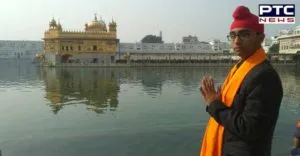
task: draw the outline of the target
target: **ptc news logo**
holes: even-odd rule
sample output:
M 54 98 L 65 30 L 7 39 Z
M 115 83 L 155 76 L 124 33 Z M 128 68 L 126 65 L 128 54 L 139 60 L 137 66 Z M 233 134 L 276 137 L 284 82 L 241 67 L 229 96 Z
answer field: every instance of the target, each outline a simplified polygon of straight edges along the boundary
M 262 24 L 295 24 L 295 4 L 259 4 L 259 23 Z

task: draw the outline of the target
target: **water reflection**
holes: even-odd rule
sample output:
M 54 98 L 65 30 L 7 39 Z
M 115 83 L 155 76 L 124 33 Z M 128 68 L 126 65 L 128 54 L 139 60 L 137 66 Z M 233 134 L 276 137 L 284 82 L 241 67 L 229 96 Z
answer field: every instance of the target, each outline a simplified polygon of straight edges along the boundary
M 0 72 L 1 70 L 0 77 L 0 82 L 5 83 L 8 85 L 14 85 L 22 83 L 26 83 L 35 84 L 30 82 L 37 80 L 36 79 L 36 72 L 31 63 L 31 60 L 22 60 L 4 59 L 0 59 Z M 1 87 L 7 87 L 5 85 Z
M 184 95 L 198 92 L 200 80 L 204 75 L 212 75 L 215 79 L 215 83 L 222 83 L 230 67 L 225 67 L 211 68 L 207 67 L 189 68 L 161 68 L 150 68 L 88 68 L 72 68 L 66 69 L 52 68 L 37 68 L 37 74 L 44 82 L 46 91 L 45 96 L 51 103 L 51 108 L 55 114 L 66 105 L 85 104 L 88 110 L 94 111 L 97 113 L 103 113 L 106 111 L 115 111 L 118 105 L 118 95 L 120 91 L 120 85 L 125 84 L 122 91 L 125 92 L 131 92 L 131 87 L 141 86 L 141 90 L 138 89 L 139 95 L 147 94 L 153 98 L 161 96 L 161 93 L 167 90 L 171 90 L 167 87 L 178 87 Z M 300 101 L 300 93 L 296 91 L 300 90 L 300 69 L 295 67 L 276 67 L 279 73 L 283 83 L 284 95 L 286 101 L 282 104 L 285 107 L 296 111 L 300 110 L 300 105 L 294 101 Z
M 292 67 L 286 68 L 288 67 L 284 67 L 280 68 L 277 68 L 277 72 L 278 71 L 282 81 L 283 87 L 284 100 L 282 103 L 282 107 L 289 110 L 290 111 L 298 114 L 300 111 L 300 102 L 299 104 L 300 98 L 300 91 L 299 93 L 300 87 L 300 68 L 298 67 Z
M 218 84 L 223 81 L 230 67 L 205 67 L 173 68 L 169 67 L 149 68 L 76 68 L 63 69 L 55 68 L 36 68 L 28 62 L 14 61 L 0 61 L 0 96 L 2 107 L 1 117 L 8 120 L 3 120 L 3 128 L 0 136 L 3 140 L 1 146 L 6 151 L 11 151 L 12 155 L 18 155 L 17 151 L 26 155 L 42 155 L 29 153 L 33 151 L 45 154 L 55 151 L 74 151 L 74 147 L 82 147 L 81 156 L 84 152 L 93 153 L 103 152 L 107 155 L 111 152 L 116 152 L 110 155 L 120 155 L 119 151 L 130 153 L 139 153 L 135 155 L 157 155 L 162 154 L 162 150 L 153 150 L 149 154 L 149 148 L 165 147 L 165 155 L 194 155 L 198 153 L 199 142 L 202 131 L 207 121 L 208 114 L 205 112 L 204 105 L 199 97 L 199 87 L 200 79 L 205 75 L 212 75 Z M 284 96 L 274 142 L 274 155 L 288 150 L 292 133 L 294 129 L 295 120 L 299 118 L 300 108 L 300 68 L 288 67 L 277 68 L 283 83 Z M 90 110 L 92 114 L 103 113 L 100 118 L 85 115 L 86 109 Z M 49 113 L 50 108 L 56 114 L 65 114 L 64 118 L 54 118 Z M 79 106 L 74 113 L 59 110 L 69 110 L 75 106 Z M 118 110 L 117 118 L 107 114 Z M 180 143 L 183 139 L 192 146 L 186 146 Z M 115 147 L 125 147 L 121 150 L 108 150 Z M 17 139 L 9 144 L 5 143 L 15 138 Z M 71 152 L 65 152 L 65 155 L 75 155 Z M 63 140 L 52 139 L 54 135 Z M 132 144 L 126 144 L 128 140 L 132 140 Z M 74 136 L 80 136 L 78 141 Z M 46 105 L 46 112 L 42 110 Z M 85 136 L 89 136 L 88 139 L 84 140 Z M 75 126 L 77 131 L 72 131 Z M 42 116 L 40 119 L 35 116 Z M 111 135 L 107 135 L 109 130 Z M 91 146 L 96 147 L 91 150 Z M 178 149 L 175 153 L 173 149 Z M 18 151 L 14 150 L 17 146 Z M 83 122 L 88 120 L 92 122 Z M 89 138 L 97 138 L 92 140 Z
M 52 109 L 53 113 L 57 114 L 63 108 L 68 105 L 84 104 L 88 107 L 86 108 L 97 113 L 104 113 L 108 111 L 115 111 L 118 105 L 118 93 L 120 88 L 113 71 L 106 69 L 98 69 L 94 68 L 90 69 L 70 68 L 71 69 L 49 68 L 37 68 L 37 72 L 40 78 L 44 79 L 45 87 L 45 98 L 51 102 L 50 106 Z
M 170 67 L 147 67 L 145 68 L 139 68 L 123 69 L 119 71 L 122 74 L 119 74 L 121 78 L 121 83 L 129 83 L 129 85 L 142 85 L 144 92 L 153 97 L 159 96 L 163 90 L 164 86 L 177 86 L 182 89 L 182 92 L 189 93 L 193 91 L 198 91 L 200 80 L 204 75 L 211 75 L 215 78 L 217 83 L 222 82 L 226 75 L 230 67 L 208 68 L 210 67 L 194 67 L 182 68 L 178 67 L 174 68 Z
M 44 81 L 45 98 L 51 102 L 50 106 L 54 114 L 56 114 L 67 105 L 85 104 L 88 110 L 91 110 L 97 113 L 103 113 L 107 111 L 115 111 L 119 103 L 118 98 L 118 94 L 120 91 L 120 85 L 124 84 L 128 85 L 122 90 L 130 92 L 132 87 L 141 86 L 140 95 L 145 93 L 154 98 L 160 96 L 164 88 L 168 90 L 168 85 L 171 87 L 175 85 L 180 88 L 184 94 L 188 94 L 194 91 L 198 92 L 200 78 L 206 74 L 211 74 L 216 78 L 216 82 L 221 82 L 226 74 L 227 68 L 214 68 L 213 70 L 210 68 L 37 68 L 37 74 L 40 80 Z

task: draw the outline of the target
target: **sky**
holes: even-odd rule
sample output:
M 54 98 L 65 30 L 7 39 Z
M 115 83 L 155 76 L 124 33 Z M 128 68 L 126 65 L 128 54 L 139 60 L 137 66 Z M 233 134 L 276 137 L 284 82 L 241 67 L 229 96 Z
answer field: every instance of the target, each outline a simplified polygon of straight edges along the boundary
M 106 23 L 110 22 L 113 17 L 117 24 L 117 37 L 123 43 L 139 42 L 145 35 L 159 35 L 161 30 L 164 43 L 177 42 L 182 42 L 182 37 L 190 35 L 197 36 L 199 41 L 208 41 L 211 39 L 219 39 L 222 41 L 227 41 L 226 36 L 228 34 L 230 25 L 233 20 L 232 13 L 237 6 L 244 5 L 248 7 L 254 14 L 258 15 L 258 4 L 295 4 L 296 10 L 296 24 L 265 25 L 265 30 L 266 36 L 276 36 L 281 29 L 290 29 L 300 24 L 300 0 L 79 0 L 0 0 L 0 17 L 1 23 L 0 36 L 0 40 L 42 40 L 44 33 L 49 28 L 49 22 L 53 17 L 61 23 L 64 30 L 77 30 L 84 31 L 84 24 L 94 19 L 95 12 L 99 19 L 100 15 Z

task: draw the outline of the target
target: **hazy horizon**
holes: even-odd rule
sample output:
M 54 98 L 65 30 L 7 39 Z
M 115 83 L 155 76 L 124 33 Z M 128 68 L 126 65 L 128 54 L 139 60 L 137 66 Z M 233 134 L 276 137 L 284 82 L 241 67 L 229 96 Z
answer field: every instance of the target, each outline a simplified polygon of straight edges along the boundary
M 1 3 L 0 13 L 3 15 L 1 19 L 3 29 L 0 30 L 1 37 L 0 40 L 27 40 L 38 41 L 42 39 L 45 31 L 48 29 L 50 20 L 54 17 L 57 21 L 59 20 L 64 30 L 80 31 L 84 31 L 84 24 L 94 19 L 95 12 L 98 17 L 101 16 L 107 25 L 113 17 L 117 24 L 117 36 L 122 43 L 129 42 L 139 42 L 145 35 L 158 35 L 161 30 L 164 43 L 177 42 L 181 42 L 183 36 L 194 35 L 201 41 L 205 41 L 216 38 L 226 42 L 226 36 L 229 30 L 229 26 L 232 21 L 232 11 L 239 5 L 244 5 L 248 7 L 254 15 L 258 13 L 258 4 L 296 4 L 296 24 L 292 25 L 265 25 L 265 30 L 266 36 L 272 36 L 277 34 L 279 30 L 292 28 L 299 25 L 300 15 L 298 8 L 299 0 L 289 0 L 285 1 L 279 0 L 251 0 L 253 1 L 245 0 L 219 1 L 215 0 L 187 0 L 183 1 L 177 0 L 155 0 L 142 2 L 137 0 L 130 0 L 124 1 L 112 0 L 108 1 L 100 0 L 94 0 L 76 1 L 66 0 L 62 1 L 58 0 L 47 1 L 43 0 L 9 0 Z

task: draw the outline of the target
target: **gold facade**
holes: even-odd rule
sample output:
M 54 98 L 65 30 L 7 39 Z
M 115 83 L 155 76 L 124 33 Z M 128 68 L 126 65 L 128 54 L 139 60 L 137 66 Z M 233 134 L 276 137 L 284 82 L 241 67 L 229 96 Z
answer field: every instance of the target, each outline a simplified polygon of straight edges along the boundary
M 49 22 L 49 28 L 44 34 L 44 53 L 50 53 L 57 54 L 61 56 L 66 54 L 71 55 L 92 54 L 109 55 L 111 56 L 115 54 L 117 45 L 117 40 L 116 36 L 117 30 L 116 28 L 117 26 L 113 19 L 108 25 L 108 30 L 106 24 L 102 19 L 98 20 L 96 16 L 95 16 L 94 20 L 86 24 L 85 25 L 85 31 L 80 32 L 63 30 L 62 25 L 58 23 L 53 19 Z

